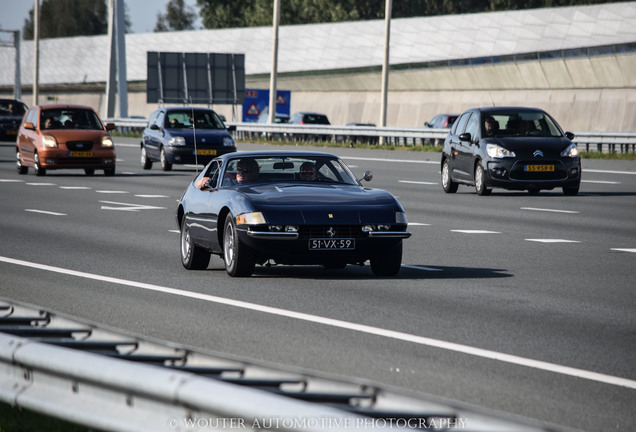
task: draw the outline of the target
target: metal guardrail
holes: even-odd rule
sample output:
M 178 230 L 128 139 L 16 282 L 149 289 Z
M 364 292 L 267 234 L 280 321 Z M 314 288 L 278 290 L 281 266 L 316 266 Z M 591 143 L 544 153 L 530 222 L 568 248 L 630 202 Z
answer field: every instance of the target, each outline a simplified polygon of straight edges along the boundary
M 271 124 L 258 123 L 227 122 L 227 126 L 236 126 L 235 137 L 245 140 L 259 139 L 264 137 L 280 141 L 301 141 L 305 142 L 324 141 L 348 143 L 353 146 L 357 143 L 378 144 L 383 140 L 387 144 L 407 146 L 428 145 L 441 146 L 448 133 L 448 129 L 351 126 Z M 623 133 L 619 132 L 574 132 L 575 136 L 574 141 L 580 149 L 589 152 L 616 153 L 636 153 L 636 132 Z M 106 122 L 113 122 L 120 131 L 125 133 L 131 131 L 141 132 L 146 125 L 146 121 L 139 119 L 106 119 Z
M 341 380 L 277 369 L 154 341 L 97 326 L 33 306 L 0 299 L 0 400 L 8 404 L 104 431 L 149 431 L 234 430 L 337 431 L 398 430 L 546 432 L 560 430 L 534 421 L 438 400 L 384 389 L 372 384 Z

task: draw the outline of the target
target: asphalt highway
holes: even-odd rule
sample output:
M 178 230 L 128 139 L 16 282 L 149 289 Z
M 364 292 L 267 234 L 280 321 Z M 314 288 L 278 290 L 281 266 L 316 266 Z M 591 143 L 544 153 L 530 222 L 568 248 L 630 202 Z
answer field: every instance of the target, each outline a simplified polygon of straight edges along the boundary
M 369 186 L 386 189 L 396 195 L 405 209 L 413 236 L 405 242 L 402 271 L 394 278 L 374 278 L 368 265 L 329 271 L 318 267 L 258 267 L 251 279 L 230 279 L 217 256 L 206 271 L 186 271 L 181 265 L 175 212 L 177 201 L 196 171 L 194 166 L 175 166 L 172 172 L 162 172 L 157 164 L 149 172 L 140 168 L 138 140 L 116 137 L 117 171 L 115 177 L 85 176 L 82 170 L 50 171 L 43 177 L 16 174 L 14 145 L 0 143 L 0 298 L 17 300 L 138 334 L 220 353 L 339 376 L 359 378 L 586 431 L 636 430 L 636 223 L 636 162 L 583 160 L 583 182 L 578 196 L 565 197 L 560 190 L 544 191 L 537 196 L 494 189 L 492 196 L 478 197 L 472 188 L 461 186 L 456 194 L 443 194 L 440 183 L 439 153 L 346 149 L 326 149 L 343 157 L 360 178 L 368 168 L 375 174 Z M 244 144 L 240 151 L 264 147 Z

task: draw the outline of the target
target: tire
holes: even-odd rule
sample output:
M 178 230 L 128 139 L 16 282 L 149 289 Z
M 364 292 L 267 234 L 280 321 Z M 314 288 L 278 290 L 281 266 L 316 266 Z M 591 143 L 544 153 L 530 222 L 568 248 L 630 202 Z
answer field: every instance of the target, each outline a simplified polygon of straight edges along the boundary
M 448 159 L 445 159 L 442 166 L 442 170 L 441 177 L 442 187 L 445 193 L 455 193 L 458 188 L 458 184 L 452 181 L 450 173 L 450 169 Z
M 211 253 L 204 249 L 195 245 L 190 235 L 189 229 L 186 222 L 185 217 L 184 217 L 181 224 L 180 247 L 181 262 L 184 267 L 189 270 L 203 270 L 207 268 L 209 264 Z
M 114 176 L 115 174 L 115 166 L 112 167 L 104 169 L 104 175 L 107 176 Z
M 375 276 L 394 276 L 400 271 L 401 265 L 403 246 L 401 239 L 400 242 L 382 254 L 370 259 L 371 270 Z
M 141 149 L 141 163 L 142 169 L 147 170 L 151 169 L 153 164 L 152 160 L 151 160 L 147 157 L 147 153 L 145 148 L 142 144 Z
M 223 235 L 223 249 L 224 253 L 223 257 L 227 273 L 233 277 L 250 277 L 254 270 L 256 260 L 253 252 L 245 245 L 239 239 L 234 218 L 230 212 L 226 218 Z
M 481 196 L 486 196 L 491 194 L 492 189 L 486 187 L 486 176 L 483 168 L 480 162 L 476 164 L 475 171 L 475 178 L 474 176 L 475 187 L 477 194 Z
M 93 168 L 85 168 L 84 170 L 86 175 L 89 176 L 93 176 L 95 172 L 95 169 Z
M 34 155 L 34 174 L 37 176 L 45 176 L 46 174 L 46 169 L 42 168 L 40 164 L 39 156 L 37 152 L 35 152 Z
M 23 165 L 22 163 L 22 159 L 21 155 L 19 151 L 16 152 L 16 153 L 17 173 L 21 175 L 27 174 L 28 172 L 28 167 Z
M 172 164 L 167 161 L 167 159 L 164 148 L 162 147 L 160 154 L 160 160 L 161 166 L 163 171 L 171 171 L 172 167 Z
M 574 196 L 578 195 L 579 189 L 579 185 L 575 186 L 577 187 L 563 187 L 563 191 L 564 195 L 569 196 Z
M 540 189 L 538 188 L 531 188 L 529 189 L 528 190 L 528 194 L 532 196 L 535 196 L 539 194 L 540 193 Z

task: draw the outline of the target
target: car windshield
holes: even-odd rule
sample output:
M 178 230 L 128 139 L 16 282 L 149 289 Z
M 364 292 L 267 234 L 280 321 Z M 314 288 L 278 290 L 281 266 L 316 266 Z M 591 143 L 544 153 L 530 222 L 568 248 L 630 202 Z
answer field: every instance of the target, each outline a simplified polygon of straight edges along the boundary
M 0 116 L 23 116 L 26 111 L 26 106 L 22 102 L 11 100 L 0 100 Z
M 169 129 L 192 129 L 194 124 L 196 128 L 203 129 L 225 129 L 225 125 L 216 113 L 210 110 L 185 110 L 181 111 L 171 111 L 167 112 L 165 122 L 165 127 Z
M 499 112 L 490 112 L 484 115 L 482 123 L 482 132 L 484 136 L 510 137 L 519 136 L 558 137 L 563 136 L 562 130 L 551 117 L 544 113 L 539 111 L 503 111 Z M 487 131 L 486 128 L 486 122 L 491 122 L 494 118 L 494 127 Z
M 353 185 L 358 185 L 354 175 L 340 159 L 334 157 L 318 156 L 271 156 L 269 157 L 237 157 L 228 161 L 223 177 L 222 186 L 232 186 L 247 183 L 293 183 L 297 184 L 324 183 L 331 183 Z
M 96 113 L 91 110 L 78 108 L 54 108 L 50 109 L 46 109 L 41 112 L 40 124 L 42 125 L 42 129 L 79 129 L 102 130 L 103 126 Z

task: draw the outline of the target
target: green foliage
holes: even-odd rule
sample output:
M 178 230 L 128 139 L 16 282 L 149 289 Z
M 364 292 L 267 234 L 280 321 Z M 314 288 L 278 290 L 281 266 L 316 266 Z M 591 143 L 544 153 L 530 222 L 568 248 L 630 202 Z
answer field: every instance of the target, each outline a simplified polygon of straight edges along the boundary
M 366 20 L 383 19 L 385 12 L 385 0 L 281 0 L 280 25 L 287 25 L 335 22 L 355 20 Z M 609 0 L 417 0 L 399 1 L 392 2 L 391 16 L 397 18 L 494 11 L 604 3 L 612 2 Z M 271 26 L 273 19 L 273 0 L 244 0 L 240 1 L 214 0 L 197 0 L 204 28 L 211 29 L 262 26 Z
M 88 428 L 73 424 L 54 418 L 43 415 L 27 410 L 23 410 L 16 408 L 4 403 L 0 403 L 0 432 L 38 432 L 42 431 L 53 432 L 87 432 Z
M 171 0 L 166 6 L 166 14 L 158 14 L 157 21 L 154 31 L 159 32 L 171 31 L 190 30 L 194 28 L 194 23 L 196 18 L 196 14 L 192 8 L 186 6 L 184 0 Z
M 40 39 L 79 36 L 90 36 L 108 33 L 108 7 L 107 0 L 42 0 L 40 7 Z M 34 36 L 34 11 L 32 7 L 24 24 L 22 32 L 24 40 L 32 40 Z M 126 14 L 124 23 L 127 30 L 130 26 L 130 20 Z

